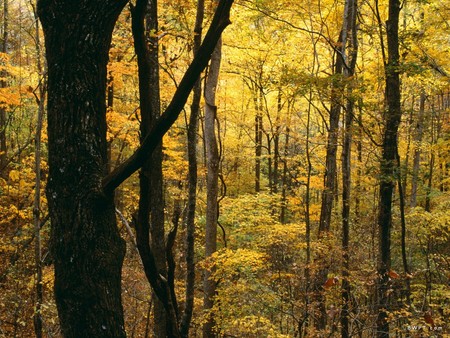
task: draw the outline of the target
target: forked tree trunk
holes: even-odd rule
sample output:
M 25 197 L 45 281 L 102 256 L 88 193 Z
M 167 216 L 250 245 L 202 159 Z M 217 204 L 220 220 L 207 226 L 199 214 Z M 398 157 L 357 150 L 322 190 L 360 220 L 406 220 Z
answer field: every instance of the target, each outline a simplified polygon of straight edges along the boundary
M 49 175 L 47 194 L 51 219 L 51 244 L 55 273 L 55 296 L 63 337 L 125 337 L 123 311 L 121 300 L 121 269 L 125 252 L 125 245 L 118 232 L 112 194 L 104 195 L 101 182 L 107 167 L 106 116 L 106 69 L 113 28 L 119 14 L 125 4 L 126 0 L 83 0 L 75 2 L 66 0 L 38 0 L 38 13 L 44 29 L 48 70 L 48 137 Z

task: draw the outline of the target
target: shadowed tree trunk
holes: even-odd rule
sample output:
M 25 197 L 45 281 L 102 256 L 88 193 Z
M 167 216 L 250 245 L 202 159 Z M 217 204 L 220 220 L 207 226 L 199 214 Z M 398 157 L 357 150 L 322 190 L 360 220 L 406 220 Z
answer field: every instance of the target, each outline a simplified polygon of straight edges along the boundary
M 135 49 L 138 61 L 140 105 L 141 118 L 140 129 L 141 143 L 152 129 L 160 115 L 159 67 L 158 60 L 158 37 L 150 32 L 158 32 L 157 0 L 143 0 L 136 3 L 136 7 L 132 7 L 132 24 Z M 160 142 L 150 157 L 142 167 L 139 178 L 140 184 L 140 192 L 139 207 L 136 226 L 146 231 L 137 231 L 138 235 L 151 236 L 151 247 L 157 267 L 158 273 L 167 278 L 167 272 L 164 221 L 164 210 L 162 164 L 162 146 Z M 154 296 L 153 302 L 154 306 L 153 317 L 154 321 L 153 330 L 156 337 L 166 337 L 166 326 L 176 327 L 177 323 L 167 323 L 163 304 Z
M 6 130 L 7 121 L 6 116 L 6 108 L 3 104 L 0 107 L 0 170 L 0 174 L 3 175 L 2 171 L 6 168 L 7 164 L 7 153 Z M 7 50 L 8 38 L 9 31 L 8 24 L 9 17 L 8 10 L 8 0 L 3 0 L 3 33 L 1 47 L 1 53 L 6 54 Z M 5 79 L 7 74 L 5 70 L 0 70 L 0 88 L 5 88 L 7 84 Z
M 379 251 L 378 268 L 377 303 L 378 316 L 377 319 L 377 337 L 382 338 L 389 338 L 389 332 L 388 312 L 389 306 L 389 271 L 391 267 L 391 238 L 392 216 L 392 204 L 393 192 L 396 180 L 395 175 L 395 170 L 397 166 L 398 130 L 401 119 L 400 88 L 399 63 L 399 45 L 398 28 L 399 22 L 400 4 L 399 0 L 389 0 L 389 16 L 386 24 L 388 60 L 385 64 L 386 88 L 386 98 L 387 108 L 384 114 L 384 131 L 382 147 L 382 156 L 380 170 L 379 205 L 378 221 L 379 231 Z
M 189 337 L 189 328 L 192 317 L 194 304 L 195 280 L 195 217 L 197 193 L 197 144 L 198 120 L 200 111 L 201 89 L 201 80 L 199 76 L 193 88 L 193 98 L 191 106 L 191 112 L 188 129 L 188 185 L 188 201 L 186 223 L 186 280 L 185 307 L 180 326 L 180 333 L 183 338 Z M 204 0 L 199 0 L 197 3 L 197 10 L 194 31 L 194 49 L 193 47 L 194 58 L 197 54 L 201 43 L 204 12 Z
M 125 337 L 121 292 L 121 269 L 126 247 L 117 230 L 112 194 L 103 194 L 102 179 L 106 172 L 107 164 L 106 119 L 106 69 L 113 28 L 119 14 L 126 2 L 114 0 L 98 1 L 38 0 L 38 13 L 44 29 L 48 72 L 48 134 L 49 178 L 47 188 L 47 195 L 51 219 L 51 244 L 55 273 L 55 296 L 63 337 Z
M 40 77 L 40 82 L 38 88 L 39 95 L 36 99 L 38 106 L 38 112 L 36 128 L 35 143 L 35 187 L 33 213 L 33 217 L 35 241 L 35 257 L 36 279 L 36 290 L 35 309 L 33 321 L 34 321 L 34 329 L 36 338 L 41 338 L 43 335 L 43 325 L 41 312 L 43 300 L 43 283 L 42 260 L 41 237 L 41 223 L 42 225 L 41 215 L 41 145 L 43 121 L 45 110 L 46 82 L 46 76 L 41 59 L 42 55 L 41 48 L 40 28 L 35 7 L 33 5 L 33 12 L 35 19 L 35 37 L 37 65 L 37 70 Z
M 326 150 L 325 170 L 324 181 L 324 187 L 322 192 L 321 209 L 320 215 L 318 237 L 322 239 L 326 237 L 330 230 L 333 205 L 336 190 L 337 180 L 336 170 L 337 168 L 337 158 L 338 138 L 340 114 L 342 102 L 341 101 L 342 95 L 341 76 L 343 69 L 343 59 L 342 54 L 343 46 L 335 54 L 334 68 L 331 92 L 331 106 L 329 112 L 328 134 Z M 323 255 L 319 255 L 318 261 L 321 266 L 315 278 L 315 283 L 314 288 L 316 301 L 318 308 L 318 313 L 315 325 L 318 329 L 325 329 L 327 319 L 323 286 L 327 280 L 328 268 L 324 266 L 327 264 Z M 342 37 L 343 30 L 338 40 L 344 45 Z
M 421 157 L 421 145 L 423 134 L 423 128 L 425 109 L 425 103 L 426 97 L 424 91 L 422 90 L 420 97 L 419 111 L 416 123 L 414 134 L 414 149 L 413 168 L 411 182 L 411 188 L 410 207 L 416 207 L 417 203 L 417 191 L 418 187 L 419 173 Z

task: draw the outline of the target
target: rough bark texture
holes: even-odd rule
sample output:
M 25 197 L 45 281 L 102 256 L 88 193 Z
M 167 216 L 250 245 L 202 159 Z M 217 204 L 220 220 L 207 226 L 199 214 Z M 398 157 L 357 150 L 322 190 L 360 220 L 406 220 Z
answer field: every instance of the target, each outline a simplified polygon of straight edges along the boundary
M 205 258 L 209 257 L 217 250 L 218 191 L 219 163 L 219 155 L 216 134 L 216 117 L 217 109 L 215 101 L 215 93 L 217 86 L 219 74 L 221 58 L 221 40 L 219 40 L 212 55 L 208 74 L 205 85 L 205 139 L 207 155 L 207 201 L 206 218 L 205 241 Z M 216 282 L 211 279 L 213 271 L 205 270 L 204 281 L 203 285 L 204 289 L 204 301 L 203 308 L 207 311 L 212 309 L 216 290 Z M 215 323 L 213 316 L 209 314 L 207 320 L 203 326 L 203 338 L 210 338 L 215 337 L 214 329 Z
M 380 173 L 379 204 L 378 224 L 379 232 L 378 291 L 377 289 L 378 301 L 377 337 L 389 338 L 389 328 L 388 315 L 387 311 L 389 307 L 389 278 L 388 274 L 391 264 L 391 238 L 392 216 L 392 204 L 393 192 L 396 180 L 395 175 L 397 148 L 397 139 L 398 129 L 401 119 L 400 91 L 399 62 L 399 47 L 398 28 L 400 8 L 400 4 L 399 0 L 389 0 L 389 17 L 386 23 L 387 33 L 388 60 L 385 66 L 386 84 L 386 94 L 387 110 L 384 117 L 385 125 L 382 148 L 382 155 Z
M 55 296 L 62 332 L 65 337 L 125 337 L 121 292 L 121 269 L 126 247 L 117 230 L 112 194 L 104 195 L 102 188 L 102 180 L 107 166 L 106 115 L 105 95 L 106 89 L 106 68 L 113 27 L 126 1 L 105 0 L 73 1 L 39 0 L 38 13 L 44 29 L 48 70 L 48 130 L 49 176 L 47 194 L 52 227 L 51 236 L 52 253 L 55 270 Z

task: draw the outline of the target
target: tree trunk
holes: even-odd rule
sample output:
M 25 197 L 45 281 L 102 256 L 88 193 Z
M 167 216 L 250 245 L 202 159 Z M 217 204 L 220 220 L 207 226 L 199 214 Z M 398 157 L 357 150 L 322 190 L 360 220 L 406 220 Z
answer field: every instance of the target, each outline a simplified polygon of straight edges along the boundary
M 341 337 L 345 338 L 350 337 L 350 325 L 349 321 L 350 299 L 350 295 L 351 291 L 349 277 L 350 265 L 349 258 L 350 226 L 350 213 L 351 191 L 351 159 L 355 98 L 354 100 L 353 89 L 354 83 L 347 83 L 347 102 L 345 111 L 344 128 L 344 137 L 342 152 L 342 247 L 343 253 L 342 282 L 342 290 L 341 331 Z M 347 66 L 344 71 L 344 75 L 347 80 L 354 76 L 356 65 L 358 49 L 357 28 L 356 24 L 357 16 L 357 0 L 347 0 L 345 4 L 343 30 L 345 30 L 342 51 L 342 56 L 347 62 Z
M 139 208 L 136 226 L 136 233 L 139 250 L 143 262 L 152 261 L 152 271 L 167 279 L 168 273 L 164 224 L 164 211 L 162 165 L 162 149 L 160 141 L 149 158 L 144 164 L 140 173 L 140 193 Z M 138 63 L 141 120 L 140 129 L 142 143 L 156 123 L 160 115 L 159 72 L 158 57 L 158 44 L 157 37 L 152 36 L 150 32 L 157 31 L 157 4 L 155 0 L 139 0 L 132 8 L 132 24 L 135 49 Z M 154 335 L 158 337 L 167 337 L 178 336 L 178 326 L 176 301 L 173 297 L 170 283 L 163 284 L 165 299 L 161 300 L 153 294 L 154 311 L 153 315 L 154 323 L 153 327 Z M 151 237 L 151 243 L 147 240 Z M 147 41 L 151 42 L 149 47 Z M 142 257 L 148 255 L 153 257 Z
M 35 187 L 33 213 L 33 217 L 35 241 L 35 257 L 36 279 L 36 294 L 34 318 L 34 329 L 36 338 L 40 338 L 44 335 L 42 331 L 43 327 L 41 310 L 43 301 L 43 286 L 41 237 L 41 205 L 40 201 L 41 197 L 41 145 L 43 121 L 45 110 L 46 82 L 46 76 L 41 61 L 41 52 L 39 24 L 35 8 L 33 8 L 35 19 L 35 37 L 37 64 L 38 73 L 42 80 L 39 84 L 38 92 L 40 97 L 37 99 L 38 107 L 38 111 L 35 140 Z
M 7 165 L 7 153 L 6 130 L 7 123 L 6 112 L 6 107 L 2 105 L 0 107 L 0 171 L 0 175 L 3 176 L 3 171 Z M 9 17 L 8 10 L 8 0 L 3 0 L 3 12 L 4 10 L 3 19 L 3 34 L 1 48 L 2 53 L 6 54 L 7 50 L 8 38 L 9 31 L 8 24 Z M 0 70 L 0 88 L 6 88 L 7 84 L 5 79 L 6 79 L 7 74 L 5 70 Z
M 52 228 L 51 235 L 52 252 L 55 271 L 55 298 L 64 337 L 125 337 L 123 313 L 121 301 L 121 269 L 125 251 L 125 245 L 117 230 L 112 194 L 104 195 L 102 188 L 102 179 L 107 167 L 106 118 L 106 70 L 110 43 L 115 22 L 126 1 L 70 1 L 38 0 L 38 12 L 45 33 L 48 70 L 48 133 L 49 177 L 47 192 Z
M 385 128 L 383 138 L 380 174 L 379 201 L 379 212 L 378 217 L 379 237 L 378 286 L 377 290 L 378 296 L 377 310 L 378 308 L 377 329 L 377 337 L 382 338 L 389 338 L 389 332 L 388 312 L 389 306 L 389 278 L 388 274 L 391 266 L 391 238 L 392 216 L 392 204 L 393 192 L 396 180 L 395 175 L 397 150 L 398 146 L 397 141 L 398 133 L 398 129 L 401 119 L 399 63 L 399 42 L 398 31 L 400 7 L 399 0 L 389 0 L 389 17 L 386 23 L 387 33 L 388 61 L 385 65 L 386 87 L 386 95 L 387 109 L 384 115 Z
M 200 111 L 201 89 L 201 80 L 199 76 L 193 90 L 193 98 L 191 106 L 191 112 L 188 129 L 188 185 L 188 201 L 186 223 L 186 280 L 185 303 L 185 307 L 182 319 L 180 325 L 180 331 L 181 337 L 186 338 L 189 336 L 189 328 L 192 317 L 194 304 L 195 288 L 195 217 L 197 193 L 197 144 L 198 120 Z M 197 10 L 194 31 L 194 58 L 197 54 L 201 43 L 204 12 L 204 0 L 197 1 Z
M 343 68 L 343 62 L 342 55 L 335 55 L 336 59 L 334 65 L 334 75 L 338 79 L 333 81 L 331 91 L 331 105 L 329 115 L 328 135 L 326 151 L 326 159 L 324 181 L 324 187 L 322 193 L 321 210 L 320 215 L 318 237 L 323 238 L 330 230 L 331 219 L 336 186 L 337 153 L 339 124 L 341 108 L 341 97 L 342 95 L 340 82 L 340 78 Z M 326 316 L 325 299 L 323 293 L 323 286 L 326 281 L 328 272 L 328 268 L 325 267 L 324 256 L 320 255 L 318 260 L 321 265 L 315 279 L 315 286 L 316 300 L 318 307 L 318 311 L 317 319 L 315 324 L 317 328 L 323 330 L 326 326 L 327 314 Z M 339 39 L 342 44 L 342 31 Z
M 205 258 L 207 259 L 217 250 L 218 191 L 219 161 L 219 155 L 216 134 L 216 127 L 217 109 L 215 99 L 215 94 L 217 86 L 220 68 L 221 56 L 221 40 L 219 40 L 212 55 L 209 69 L 205 85 L 205 139 L 207 154 L 207 203 L 206 218 L 205 241 Z M 204 310 L 209 311 L 213 308 L 214 298 L 216 291 L 216 282 L 211 279 L 213 271 L 206 269 L 204 277 L 204 302 L 203 306 Z M 203 327 L 203 338 L 210 338 L 215 337 L 215 329 L 214 331 L 215 322 L 213 314 L 209 313 L 206 321 Z
M 417 204 L 417 197 L 418 181 L 420 165 L 421 157 L 421 145 L 423 134 L 423 126 L 425 110 L 425 103 L 426 97 L 423 89 L 420 97 L 419 114 L 417 118 L 414 139 L 414 149 L 413 168 L 411 182 L 411 189 L 410 206 L 414 208 Z

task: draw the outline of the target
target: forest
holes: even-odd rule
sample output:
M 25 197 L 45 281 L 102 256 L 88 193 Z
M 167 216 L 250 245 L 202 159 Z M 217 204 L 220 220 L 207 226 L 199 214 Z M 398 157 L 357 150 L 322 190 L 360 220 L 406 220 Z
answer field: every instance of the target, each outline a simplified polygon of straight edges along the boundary
M 0 0 L 0 337 L 122 338 L 127 337 L 185 338 L 390 337 L 450 337 L 450 0 L 195 0 Z

